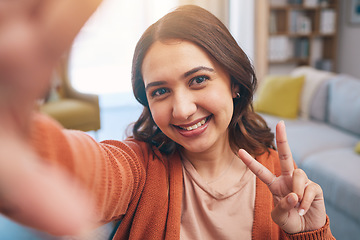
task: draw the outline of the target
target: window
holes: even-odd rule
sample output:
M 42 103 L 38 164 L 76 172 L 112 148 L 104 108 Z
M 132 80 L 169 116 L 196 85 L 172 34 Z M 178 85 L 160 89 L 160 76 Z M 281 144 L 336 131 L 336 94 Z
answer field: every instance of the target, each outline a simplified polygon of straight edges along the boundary
M 211 0 L 133 0 L 129 1 L 113 0 L 103 0 L 103 3 L 85 25 L 75 40 L 73 46 L 71 54 L 69 69 L 70 78 L 75 88 L 81 91 L 99 94 L 127 93 L 132 92 L 131 87 L 131 70 L 132 58 L 135 46 L 138 40 L 147 27 L 153 23 L 165 14 L 180 4 L 196 4 L 206 8 L 226 22 L 229 20 L 230 29 L 240 45 L 252 60 L 253 54 L 253 26 L 253 0 Z
M 75 88 L 81 91 L 99 94 L 127 92 L 131 92 L 131 67 L 133 51 L 138 40 L 147 27 L 176 6 L 177 0 L 133 0 L 129 1 L 109 0 L 104 0 L 102 4 L 88 21 L 75 39 L 71 53 L 69 65 L 69 76 Z

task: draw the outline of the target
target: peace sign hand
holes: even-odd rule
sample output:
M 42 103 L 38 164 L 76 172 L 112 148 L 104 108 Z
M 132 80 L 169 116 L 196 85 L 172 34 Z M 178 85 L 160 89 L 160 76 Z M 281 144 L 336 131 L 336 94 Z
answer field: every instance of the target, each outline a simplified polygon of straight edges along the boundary
M 285 123 L 282 121 L 276 125 L 276 139 L 281 168 L 281 176 L 277 177 L 265 167 L 257 161 L 243 149 L 239 150 L 239 156 L 242 160 L 259 179 L 266 184 L 273 195 L 274 201 L 274 208 L 271 213 L 273 221 L 287 233 L 296 233 L 315 230 L 319 229 L 325 225 L 326 219 L 325 205 L 321 187 L 317 184 L 308 179 L 304 171 L 300 169 L 295 169 L 291 152 L 288 143 L 285 128 Z

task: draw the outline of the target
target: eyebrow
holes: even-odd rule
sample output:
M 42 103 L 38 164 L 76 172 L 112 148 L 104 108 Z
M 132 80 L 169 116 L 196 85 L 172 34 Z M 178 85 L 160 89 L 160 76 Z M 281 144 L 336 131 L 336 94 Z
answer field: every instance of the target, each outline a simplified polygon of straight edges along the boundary
M 164 81 L 159 81 L 155 82 L 152 82 L 148 84 L 145 88 L 145 92 L 146 91 L 150 88 L 156 86 L 160 86 L 166 84 L 166 82 Z
M 203 66 L 198 66 L 200 67 L 196 67 L 188 71 L 183 74 L 183 78 L 184 78 L 188 77 L 197 72 L 205 70 L 206 71 L 212 72 L 216 71 L 212 68 L 207 67 Z M 160 86 L 166 84 L 166 81 L 155 81 L 157 82 L 152 82 L 148 84 L 145 88 L 145 92 L 146 91 L 150 88 L 156 86 Z
M 183 77 L 185 78 L 199 71 L 203 70 L 211 72 L 214 72 L 214 69 L 212 68 L 207 67 L 203 66 L 198 66 L 200 67 L 196 67 L 190 70 L 185 73 L 184 73 Z

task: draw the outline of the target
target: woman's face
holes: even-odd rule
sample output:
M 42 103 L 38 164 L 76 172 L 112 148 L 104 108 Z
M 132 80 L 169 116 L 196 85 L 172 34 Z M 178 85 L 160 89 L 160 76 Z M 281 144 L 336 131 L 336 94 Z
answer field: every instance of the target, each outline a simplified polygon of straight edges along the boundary
M 165 43 L 158 41 L 151 46 L 144 59 L 142 67 L 142 71 L 149 107 L 154 121 L 164 134 L 185 148 L 185 150 L 194 153 L 201 153 L 219 147 L 227 147 L 229 143 L 228 138 L 228 126 L 231 120 L 233 112 L 233 98 L 237 95 L 232 91 L 230 78 L 227 72 L 212 58 L 201 48 L 191 42 L 178 40 L 166 41 Z

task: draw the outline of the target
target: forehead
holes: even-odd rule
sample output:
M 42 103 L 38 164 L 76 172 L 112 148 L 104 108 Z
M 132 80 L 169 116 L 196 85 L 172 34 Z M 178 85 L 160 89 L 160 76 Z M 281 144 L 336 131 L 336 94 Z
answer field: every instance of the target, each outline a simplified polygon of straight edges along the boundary
M 142 66 L 142 72 L 145 83 L 151 79 L 161 77 L 165 77 L 168 75 L 182 74 L 187 71 L 195 67 L 202 66 L 210 67 L 215 68 L 215 62 L 205 50 L 193 43 L 188 41 L 178 40 L 170 40 L 165 42 L 157 41 L 152 45 L 146 54 Z

